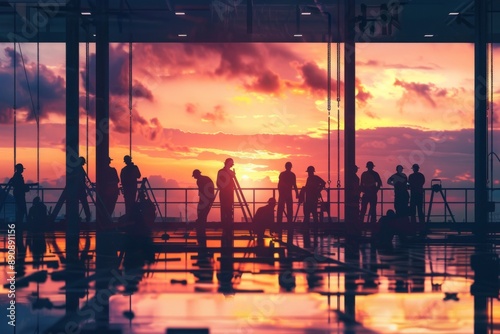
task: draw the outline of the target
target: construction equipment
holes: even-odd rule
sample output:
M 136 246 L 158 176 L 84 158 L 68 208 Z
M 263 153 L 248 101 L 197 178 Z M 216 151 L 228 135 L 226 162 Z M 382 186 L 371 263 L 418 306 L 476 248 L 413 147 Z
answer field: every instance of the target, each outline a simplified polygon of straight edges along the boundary
M 441 180 L 439 179 L 432 179 L 431 182 L 431 190 L 432 190 L 430 199 L 426 222 L 429 223 L 434 199 L 434 194 L 439 192 L 442 198 L 442 199 L 445 206 L 445 210 L 447 210 L 454 224 L 456 222 L 453 213 L 452 213 L 448 203 L 445 195 L 442 190 Z

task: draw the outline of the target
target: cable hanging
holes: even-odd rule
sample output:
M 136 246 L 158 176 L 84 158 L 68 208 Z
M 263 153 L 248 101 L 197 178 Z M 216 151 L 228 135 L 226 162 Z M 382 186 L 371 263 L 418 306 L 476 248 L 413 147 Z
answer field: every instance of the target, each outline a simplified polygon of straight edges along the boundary
M 129 83 L 128 81 L 129 87 L 129 154 L 132 158 L 132 126 L 133 114 L 132 116 L 133 102 L 132 97 L 133 93 L 132 86 L 132 63 L 133 59 L 132 48 L 132 41 L 130 41 L 129 44 Z
M 86 93 L 85 100 L 86 122 L 86 157 L 87 161 L 86 166 L 86 171 L 88 175 L 89 162 L 88 164 L 89 152 L 89 109 L 90 105 L 89 101 L 90 79 L 90 67 L 89 62 L 90 58 L 89 41 L 89 33 L 87 28 L 86 54 L 85 52 L 85 74 L 86 72 L 85 81 L 86 79 L 85 86 Z

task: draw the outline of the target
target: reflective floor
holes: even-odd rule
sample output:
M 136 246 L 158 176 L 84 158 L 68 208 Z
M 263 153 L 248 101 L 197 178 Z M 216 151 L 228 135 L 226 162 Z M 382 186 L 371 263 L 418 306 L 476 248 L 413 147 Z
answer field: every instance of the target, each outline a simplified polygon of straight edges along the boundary
M 493 255 L 499 253 L 498 236 L 479 244 L 470 235 L 439 233 L 431 233 L 425 237 L 406 239 L 395 236 L 389 243 L 381 244 L 366 236 L 354 240 L 325 235 L 319 236 L 311 247 L 304 248 L 304 237 L 297 234 L 289 244 L 285 235 L 282 240 L 267 238 L 259 243 L 246 232 L 236 232 L 234 240 L 228 243 L 221 242 L 221 231 L 208 231 L 207 249 L 198 249 L 195 231 L 158 231 L 151 234 L 136 230 L 103 233 L 87 232 L 69 240 L 66 248 L 66 235 L 60 232 L 46 233 L 25 233 L 23 242 L 27 246 L 17 253 L 15 268 L 15 299 L 8 294 L 13 292 L 9 281 L 8 235 L 2 235 L 0 279 L 3 283 L 0 302 L 4 314 L 0 323 L 0 333 L 280 333 L 465 333 L 500 333 L 500 303 L 498 299 L 488 297 L 488 292 L 470 294 L 475 281 L 475 272 L 471 267 L 471 256 L 486 248 Z M 498 269 L 485 270 L 495 274 L 482 281 L 498 290 Z M 15 327 L 9 324 L 9 305 L 15 300 Z

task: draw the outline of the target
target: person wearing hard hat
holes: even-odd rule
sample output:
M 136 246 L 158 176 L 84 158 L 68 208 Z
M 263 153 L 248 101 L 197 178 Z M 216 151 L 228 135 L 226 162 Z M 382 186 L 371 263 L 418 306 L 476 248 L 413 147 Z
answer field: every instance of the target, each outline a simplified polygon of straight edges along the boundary
M 419 172 L 420 168 L 418 164 L 413 164 L 412 169 L 414 173 L 410 174 L 408 180 L 410 192 L 410 212 L 411 222 L 414 223 L 416 222 L 416 211 L 419 219 L 419 223 L 424 223 L 425 221 L 423 209 L 424 191 L 423 186 L 425 183 L 425 178 L 423 174 Z
M 264 246 L 263 240 L 265 231 L 267 228 L 271 229 L 275 221 L 274 216 L 274 209 L 276 205 L 276 198 L 269 198 L 266 206 L 258 208 L 253 218 L 253 224 L 254 228 L 253 229 L 257 236 L 257 246 Z
M 378 199 L 377 194 L 382 184 L 380 176 L 377 172 L 373 170 L 375 166 L 372 161 L 368 161 L 366 165 L 367 170 L 362 173 L 360 183 L 360 188 L 363 193 L 361 200 L 360 221 L 363 222 L 364 220 L 364 216 L 367 210 L 368 204 L 370 204 L 370 209 L 368 214 L 368 218 L 370 222 L 374 223 L 377 221 L 376 216 L 376 207 Z
M 234 189 L 235 187 L 234 182 L 235 172 L 230 168 L 234 166 L 234 160 L 231 158 L 227 158 L 224 163 L 224 167 L 218 171 L 216 183 L 219 191 L 221 218 L 221 223 L 234 223 Z
M 321 192 L 327 183 L 323 179 L 315 174 L 315 166 L 309 166 L 306 171 L 308 173 L 308 177 L 306 181 L 306 184 L 303 190 L 305 196 L 304 201 L 304 223 L 309 223 L 310 215 L 312 215 L 314 224 L 319 222 L 318 207 L 319 200 L 321 196 Z
M 130 155 L 125 155 L 123 160 L 125 164 L 120 173 L 120 178 L 125 205 L 125 211 L 128 216 L 132 214 L 137 195 L 137 186 L 138 180 L 141 176 L 138 166 L 133 163 Z
M 25 169 L 23 164 L 19 163 L 15 165 L 15 173 L 8 183 L 11 183 L 13 190 L 13 195 L 15 200 L 15 204 L 16 212 L 15 210 L 16 222 L 19 228 L 23 222 L 24 218 L 27 214 L 27 209 L 26 204 L 25 193 L 30 191 L 29 186 L 26 185 L 24 180 L 23 173 Z
M 409 200 L 408 185 L 408 179 L 405 173 L 403 173 L 403 169 L 404 169 L 402 165 L 396 165 L 396 172 L 388 178 L 387 183 L 394 187 L 394 206 L 395 212 L 398 217 L 408 217 L 408 204 Z

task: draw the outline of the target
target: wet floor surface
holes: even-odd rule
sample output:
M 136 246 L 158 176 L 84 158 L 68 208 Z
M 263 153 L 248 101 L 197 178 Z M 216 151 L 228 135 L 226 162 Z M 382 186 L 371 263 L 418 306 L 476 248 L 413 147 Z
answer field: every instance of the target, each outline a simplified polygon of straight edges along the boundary
M 95 232 L 85 233 L 74 239 L 71 249 L 66 247 L 66 236 L 62 233 L 39 233 L 27 236 L 25 252 L 18 252 L 15 265 L 15 333 L 274 333 L 301 333 L 308 334 L 331 333 L 474 333 L 478 321 L 487 334 L 500 332 L 500 301 L 487 296 L 479 300 L 486 306 L 480 312 L 473 310 L 476 297 L 470 293 L 475 281 L 475 272 L 471 265 L 471 256 L 485 249 L 494 254 L 499 254 L 498 238 L 479 245 L 470 235 L 431 234 L 424 238 L 405 240 L 395 237 L 390 244 L 381 245 L 363 237 L 357 242 L 331 236 L 320 236 L 313 247 L 304 248 L 303 236 L 294 237 L 293 245 L 268 238 L 257 248 L 257 241 L 240 232 L 230 246 L 221 248 L 220 232 L 209 232 L 206 250 L 199 252 L 195 237 L 181 232 L 154 232 L 151 238 L 140 233 L 108 233 L 96 236 Z M 8 237 L 3 235 L 1 261 L 4 268 L 0 273 L 2 283 L 11 277 L 8 261 Z M 6 316 L 11 302 L 9 282 L 2 286 L 0 304 Z M 0 327 L 0 333 L 14 333 L 14 329 L 5 315 Z M 498 283 L 498 267 L 495 282 L 490 282 L 493 287 Z

